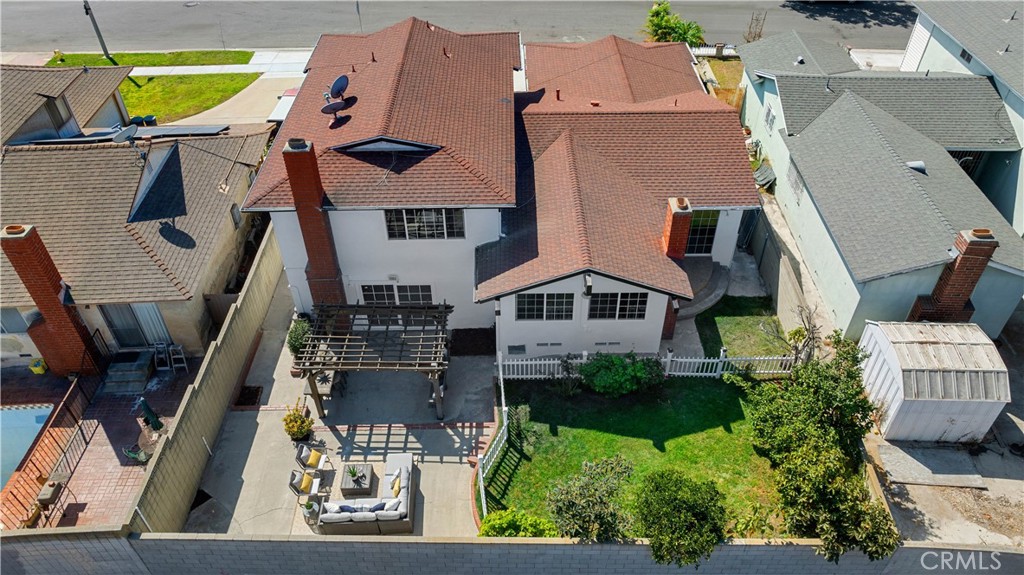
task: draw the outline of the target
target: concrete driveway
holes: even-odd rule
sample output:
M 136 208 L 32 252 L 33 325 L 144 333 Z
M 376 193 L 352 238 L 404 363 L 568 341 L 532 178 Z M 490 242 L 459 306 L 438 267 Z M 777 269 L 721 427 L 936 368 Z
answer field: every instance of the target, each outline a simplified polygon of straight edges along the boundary
M 261 76 L 233 97 L 215 107 L 190 117 L 175 121 L 170 125 L 194 125 L 264 123 L 277 104 L 279 98 L 285 90 L 302 85 L 303 77 L 275 77 Z

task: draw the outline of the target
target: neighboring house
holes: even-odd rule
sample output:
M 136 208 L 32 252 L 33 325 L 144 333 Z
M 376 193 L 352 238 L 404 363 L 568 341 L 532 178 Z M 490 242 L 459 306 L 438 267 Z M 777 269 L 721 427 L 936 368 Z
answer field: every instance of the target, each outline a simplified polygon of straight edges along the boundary
M 967 73 L 990 78 L 999 94 L 1012 125 L 1012 133 L 1003 136 L 1008 142 L 1011 136 L 1024 143 L 1024 5 L 1017 1 L 955 2 L 917 1 L 918 16 L 900 68 L 907 71 L 941 71 Z M 987 154 L 975 180 L 979 186 L 1020 234 L 1024 235 L 1024 165 L 1021 149 Z
M 1024 243 L 942 146 L 855 93 L 847 91 L 797 135 L 784 137 L 790 163 L 781 172 L 775 194 L 835 325 L 853 339 L 860 338 L 866 320 L 974 321 L 991 337 L 997 337 L 1024 293 Z M 977 228 L 988 228 L 992 234 L 969 232 Z
M 457 34 L 413 18 L 367 36 L 322 36 L 309 62 L 305 85 L 316 89 L 300 91 L 246 203 L 245 210 L 271 212 L 297 310 L 310 312 L 314 303 L 452 303 L 452 328 L 486 328 L 498 323 L 499 350 L 534 355 L 589 350 L 656 351 L 664 328 L 676 318 L 670 300 L 693 298 L 682 256 L 702 256 L 726 266 L 731 263 L 742 213 L 758 204 L 735 113 L 705 94 L 684 44 L 643 45 L 612 37 L 590 44 L 521 46 L 516 33 Z M 343 73 L 349 80 L 342 119 L 323 114 L 321 91 Z
M 741 118 L 777 172 L 788 165 L 788 152 L 784 143 L 786 136 L 798 134 L 847 90 L 852 91 L 943 146 L 998 208 L 1002 186 L 991 183 L 1002 178 L 1005 154 L 1020 154 L 1021 147 L 1012 120 L 990 79 L 979 76 L 941 72 L 882 72 L 860 71 L 841 47 L 802 39 L 797 33 L 791 32 L 739 47 L 746 71 L 740 85 L 746 90 Z
M 0 99 L 2 103 L 2 136 L 0 140 L 3 145 L 25 143 L 35 140 L 77 136 L 89 128 L 110 128 L 117 125 L 128 125 L 129 117 L 118 89 L 119 84 L 130 74 L 131 67 L 57 68 L 4 65 L 0 67 Z
M 39 352 L 57 374 L 78 371 L 85 350 L 95 354 L 93 333 L 97 331 L 111 351 L 145 348 L 156 342 L 180 344 L 187 355 L 203 355 L 211 324 L 203 295 L 222 293 L 235 272 L 250 224 L 238 209 L 261 160 L 269 135 L 266 127 L 259 126 L 210 137 L 160 138 L 117 144 L 110 141 L 81 144 L 4 146 L 0 182 L 3 192 L 3 252 L 0 262 L 0 281 L 3 285 L 3 358 L 23 361 Z

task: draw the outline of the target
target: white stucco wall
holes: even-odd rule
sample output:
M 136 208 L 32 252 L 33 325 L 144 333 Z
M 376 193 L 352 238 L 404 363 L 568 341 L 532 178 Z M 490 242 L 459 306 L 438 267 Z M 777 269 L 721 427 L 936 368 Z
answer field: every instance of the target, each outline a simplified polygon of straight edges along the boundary
M 646 312 L 644 320 L 588 320 L 588 314 L 590 299 L 582 296 L 585 275 L 581 273 L 522 293 L 573 293 L 573 320 L 516 320 L 516 299 L 514 294 L 498 299 L 501 314 L 497 322 L 497 347 L 508 357 L 516 358 L 549 355 L 563 355 L 567 353 L 596 352 L 624 353 L 630 351 L 654 354 L 658 351 L 668 298 L 665 294 L 649 292 Z M 646 292 L 644 289 L 596 274 L 591 274 L 593 293 L 605 293 Z M 526 355 L 512 355 L 508 353 L 508 346 L 526 345 Z M 561 343 L 561 346 L 537 346 L 536 343 Z M 618 345 L 595 345 L 599 342 L 618 342 Z
M 751 129 L 751 139 L 760 141 L 762 157 L 768 159 L 777 175 L 781 169 L 788 169 L 789 155 L 779 131 L 785 127 L 785 119 L 775 80 L 768 77 L 755 84 L 751 71 L 745 70 L 740 86 L 745 89 L 744 105 L 741 114 L 741 123 Z M 773 128 L 770 132 L 765 124 L 765 107 L 770 105 L 776 117 Z
M 455 307 L 449 325 L 453 328 L 489 328 L 494 322 L 493 303 L 473 304 L 473 291 L 475 287 L 475 246 L 498 239 L 500 228 L 500 214 L 498 209 L 466 209 L 464 213 L 466 237 L 462 239 L 430 240 L 388 240 L 383 210 L 351 210 L 330 212 L 330 219 L 348 301 L 362 300 L 361 284 L 375 284 L 430 285 L 435 303 L 445 301 Z M 273 212 L 271 216 L 274 223 L 290 288 L 298 311 L 310 311 L 312 302 L 305 276 L 307 257 L 295 212 Z
M 853 339 L 859 339 L 863 332 L 866 320 L 887 321 L 905 321 L 919 295 L 927 295 L 931 293 L 941 273 L 942 265 L 932 267 L 879 279 L 859 285 L 860 298 L 845 329 L 846 335 Z
M 711 256 L 713 261 L 727 267 L 731 266 L 737 243 L 739 229 L 744 211 L 737 209 L 733 210 L 721 210 L 713 242 Z

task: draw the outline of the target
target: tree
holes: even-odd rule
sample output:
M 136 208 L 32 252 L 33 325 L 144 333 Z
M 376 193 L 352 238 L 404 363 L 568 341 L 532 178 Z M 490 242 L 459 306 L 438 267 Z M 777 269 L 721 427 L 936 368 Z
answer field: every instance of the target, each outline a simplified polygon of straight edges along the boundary
M 822 342 L 820 327 L 814 318 L 817 308 L 809 308 L 800 304 L 795 310 L 801 325 L 786 333 L 777 320 L 769 321 L 762 321 L 759 326 L 765 334 L 794 358 L 795 363 L 800 364 L 810 361 L 814 356 L 817 349 Z
M 653 472 L 643 478 L 637 494 L 635 515 L 640 534 L 649 539 L 653 558 L 660 564 L 674 563 L 680 567 L 691 564 L 698 565 L 700 560 L 709 557 L 715 546 L 725 538 L 726 513 L 723 503 L 723 496 L 712 482 L 701 482 L 690 479 L 678 469 L 661 469 Z
M 478 536 L 483 537 L 558 537 L 558 531 L 554 523 L 547 519 L 539 518 L 513 508 L 511 509 L 495 511 L 486 515 L 481 524 Z
M 703 30 L 700 25 L 693 21 L 684 20 L 677 14 L 671 12 L 671 7 L 668 0 L 657 0 L 649 11 L 645 29 L 649 39 L 655 42 L 684 42 L 691 46 L 695 46 L 704 43 Z
M 632 475 L 632 465 L 619 455 L 596 462 L 583 462 L 581 473 L 569 477 L 555 485 L 548 493 L 548 505 L 554 518 L 555 525 L 562 536 L 576 538 L 590 542 L 616 542 L 625 540 L 628 529 L 628 517 L 624 512 L 619 497 L 622 484 Z

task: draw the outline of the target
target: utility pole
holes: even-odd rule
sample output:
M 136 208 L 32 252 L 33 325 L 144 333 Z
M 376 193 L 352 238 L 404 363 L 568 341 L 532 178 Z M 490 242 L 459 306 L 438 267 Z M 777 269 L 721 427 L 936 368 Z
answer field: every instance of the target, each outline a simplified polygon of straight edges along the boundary
M 90 19 L 104 54 L 107 59 L 113 61 L 113 60 L 106 46 L 103 38 L 95 18 L 93 14 L 88 0 L 83 0 L 83 2 L 85 13 Z

